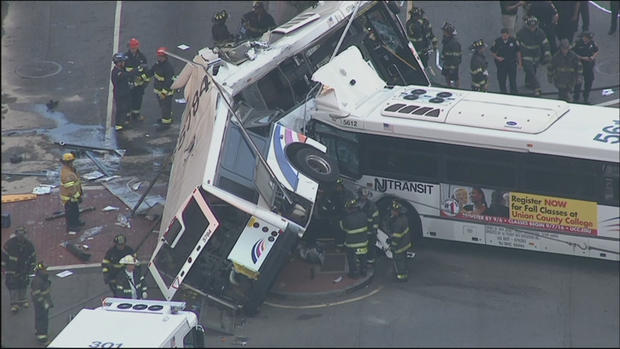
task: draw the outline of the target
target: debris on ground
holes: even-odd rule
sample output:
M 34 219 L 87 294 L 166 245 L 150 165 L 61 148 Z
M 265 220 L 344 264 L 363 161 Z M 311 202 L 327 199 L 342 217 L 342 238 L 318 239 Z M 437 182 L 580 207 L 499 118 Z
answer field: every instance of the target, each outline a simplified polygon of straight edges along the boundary
M 61 277 L 59 278 L 63 278 L 69 276 L 73 274 L 74 273 L 68 270 L 66 270 L 56 274 L 56 276 Z
M 340 276 L 332 281 L 334 282 L 332 283 L 338 283 L 342 281 L 344 279 L 342 278 L 344 277 Z
M 75 244 L 75 243 L 67 241 L 63 241 L 60 245 L 65 248 L 72 254 L 82 261 L 87 261 L 91 258 L 91 254 L 85 251 L 83 247 L 83 246 Z
M 97 226 L 86 230 L 79 238 L 80 242 L 82 242 L 88 238 L 91 237 L 93 237 L 98 234 L 103 230 L 103 226 Z
M 119 210 L 119 207 L 110 206 L 106 206 L 106 207 L 101 210 L 101 211 L 106 212 L 111 211 L 115 211 Z
M 83 178 L 89 180 L 95 180 L 100 178 L 104 176 L 104 174 L 96 170 L 83 175 L 82 176 Z
M 42 184 L 34 188 L 32 193 L 38 195 L 43 195 L 48 194 L 52 191 L 50 190 L 56 186 L 50 185 L 48 185 Z
M 247 337 L 235 336 L 234 340 L 232 344 L 235 345 L 239 345 L 243 346 L 247 345 L 248 339 Z
M 320 247 L 315 243 L 306 243 L 302 241 L 297 245 L 296 251 L 301 259 L 308 262 L 312 264 L 318 264 L 322 265 L 324 263 L 325 255 L 324 249 Z
M 114 223 L 122 227 L 131 228 L 131 226 L 126 216 L 120 213 L 117 216 L 117 222 Z

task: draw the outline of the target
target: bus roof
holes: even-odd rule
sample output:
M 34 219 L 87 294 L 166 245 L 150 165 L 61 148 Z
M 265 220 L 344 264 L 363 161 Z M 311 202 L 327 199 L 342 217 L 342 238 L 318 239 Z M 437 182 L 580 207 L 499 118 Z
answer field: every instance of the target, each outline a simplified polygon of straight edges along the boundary
M 562 101 L 423 86 L 404 86 L 386 87 L 376 84 L 366 84 L 362 89 L 354 82 L 368 80 L 371 74 L 380 80 L 375 71 L 364 62 L 356 47 L 350 47 L 329 63 L 318 70 L 312 78 L 328 86 L 317 100 L 318 112 L 313 116 L 340 127 L 354 129 L 359 132 L 390 135 L 400 137 L 490 148 L 568 156 L 614 162 L 618 162 L 619 148 L 617 143 L 596 140 L 606 127 L 620 127 L 618 109 L 572 104 Z

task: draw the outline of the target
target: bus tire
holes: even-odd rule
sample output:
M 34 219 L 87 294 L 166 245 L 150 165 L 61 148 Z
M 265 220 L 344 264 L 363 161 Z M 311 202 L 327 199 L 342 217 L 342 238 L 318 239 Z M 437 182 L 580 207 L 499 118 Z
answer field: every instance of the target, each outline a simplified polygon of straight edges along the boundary
M 324 183 L 326 184 L 335 183 L 339 175 L 339 169 L 336 161 L 326 154 L 312 147 L 307 147 L 297 148 L 292 157 L 294 166 L 301 172 L 308 177 L 317 181 L 321 184 Z

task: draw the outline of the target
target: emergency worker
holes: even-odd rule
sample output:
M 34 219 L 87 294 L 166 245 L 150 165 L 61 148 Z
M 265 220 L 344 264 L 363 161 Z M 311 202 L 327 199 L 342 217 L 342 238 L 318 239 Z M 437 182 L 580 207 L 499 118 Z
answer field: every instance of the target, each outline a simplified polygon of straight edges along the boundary
M 442 27 L 443 33 L 441 59 L 443 63 L 442 70 L 442 74 L 445 77 L 447 86 L 458 88 L 459 86 L 459 66 L 461 62 L 461 46 L 455 37 L 457 33 L 455 27 L 451 24 L 445 21 Z
M 551 55 L 549 47 L 549 43 L 543 31 L 538 28 L 538 20 L 535 16 L 526 17 L 525 26 L 521 28 L 517 34 L 517 40 L 520 46 L 523 65 L 523 69 L 525 73 L 525 82 L 526 88 L 534 91 L 534 95 L 539 96 L 541 95 L 540 85 L 536 77 L 537 68 L 539 63 L 545 65 L 549 63 L 551 59 Z
M 346 200 L 354 197 L 353 193 L 344 186 L 343 178 L 338 178 L 335 185 L 335 189 L 333 191 L 330 199 L 333 211 L 333 215 L 334 219 L 333 221 L 335 224 L 336 230 L 334 238 L 337 248 L 342 249 L 345 247 L 344 244 L 346 234 L 340 228 L 339 221 L 347 214 L 345 208 L 345 204 Z
M 339 223 L 340 227 L 345 233 L 345 241 L 344 241 L 349 269 L 349 277 L 354 279 L 366 276 L 368 244 L 368 220 L 366 214 L 361 211 L 357 199 L 351 198 L 346 201 L 345 205 L 346 213 L 344 217 Z
M 407 252 L 412 246 L 409 233 L 410 229 L 407 217 L 402 212 L 402 206 L 398 201 L 393 200 L 391 208 L 391 216 L 389 217 L 387 229 L 388 231 L 390 248 L 393 256 L 393 262 L 395 275 L 397 280 L 403 282 L 408 280 Z
M 79 219 L 80 212 L 79 209 L 79 203 L 81 203 L 83 199 L 82 183 L 79 175 L 73 164 L 76 156 L 72 153 L 64 153 L 61 159 L 62 165 L 60 179 L 61 179 L 60 192 L 60 197 L 65 209 L 65 216 L 67 231 L 79 230 L 86 223 Z
M 263 1 L 254 1 L 252 11 L 245 13 L 241 19 L 242 23 L 242 34 L 248 38 L 253 39 L 259 38 L 266 32 L 276 27 L 275 21 L 271 15 L 267 13 L 264 7 Z
M 488 63 L 484 54 L 485 49 L 487 45 L 485 43 L 482 38 L 473 42 L 469 49 L 473 51 L 473 53 L 470 64 L 470 69 L 472 85 L 471 87 L 473 91 L 488 92 Z
M 226 10 L 222 10 L 215 13 L 212 19 L 213 23 L 211 30 L 213 39 L 216 46 L 222 46 L 230 42 L 234 41 L 234 37 L 229 31 L 226 22 L 228 15 Z
M 141 113 L 141 109 L 143 97 L 146 85 L 150 82 L 150 78 L 148 74 L 148 69 L 147 60 L 143 53 L 139 50 L 140 43 L 136 38 L 132 38 L 129 42 L 129 49 L 125 54 L 128 58 L 125 64 L 125 69 L 127 72 L 132 74 L 133 80 L 132 82 L 133 86 L 130 90 L 131 100 L 130 113 L 129 113 L 131 121 L 140 121 L 144 120 L 144 116 Z
M 547 70 L 549 83 L 553 83 L 559 90 L 559 99 L 564 100 L 568 102 L 572 102 L 572 94 L 577 82 L 582 82 L 582 63 L 574 52 L 570 48 L 570 44 L 568 39 L 562 39 L 560 43 L 560 49 L 553 57 Z
M 501 36 L 496 39 L 490 50 L 494 58 L 497 69 L 497 77 L 501 93 L 507 93 L 506 82 L 509 79 L 510 93 L 515 94 L 518 92 L 516 80 L 517 65 L 522 68 L 522 60 L 520 46 L 517 40 L 509 33 L 509 29 L 505 28 L 501 28 Z
M 114 67 L 111 73 L 111 81 L 113 85 L 113 93 L 116 111 L 115 116 L 115 130 L 120 131 L 129 125 L 129 119 L 128 121 L 131 105 L 131 90 L 130 85 L 133 80 L 133 73 L 130 73 L 125 70 L 125 65 L 128 59 L 128 57 L 123 53 L 120 52 L 113 55 L 113 59 Z
M 371 194 L 368 188 L 362 187 L 358 189 L 358 199 L 362 212 L 366 213 L 368 224 L 368 256 L 367 260 L 368 264 L 372 265 L 375 263 L 376 255 L 377 230 L 379 226 L 379 211 L 374 202 L 370 200 Z
M 121 234 L 117 234 L 114 239 L 114 246 L 108 249 L 102 261 L 102 270 L 104 281 L 110 288 L 115 295 L 117 291 L 116 284 L 116 276 L 122 268 L 122 266 L 119 262 L 125 255 L 132 255 L 135 253 L 133 249 L 126 244 L 126 237 Z
M 581 62 L 583 67 L 583 100 L 584 104 L 589 104 L 589 97 L 594 78 L 594 71 L 595 59 L 599 52 L 599 50 L 596 44 L 593 40 L 593 34 L 590 32 L 583 32 L 578 38 L 573 48 L 573 50 Z M 579 102 L 582 84 L 578 79 L 573 96 L 573 102 Z
M 6 286 L 9 291 L 11 310 L 12 313 L 17 313 L 21 307 L 25 308 L 29 307 L 29 303 L 26 297 L 26 290 L 30 281 L 29 276 L 34 270 L 35 266 L 36 256 L 35 250 L 32 242 L 25 237 L 26 232 L 24 227 L 19 226 L 15 231 L 14 235 L 7 240 L 2 249 L 2 257 L 1 261 L 3 270 L 6 278 L 5 280 Z
M 172 101 L 174 92 L 171 88 L 174 78 L 174 69 L 168 60 L 165 47 L 160 47 L 157 51 L 157 63 L 154 64 L 150 72 L 154 79 L 154 92 L 159 103 L 161 111 L 161 116 L 160 123 L 162 126 L 169 127 L 173 123 L 171 107 L 172 109 Z
M 434 36 L 430 22 L 424 15 L 424 10 L 417 7 L 413 7 L 410 11 L 410 17 L 406 23 L 407 35 L 417 52 L 425 68 L 427 65 L 428 59 L 432 51 L 436 51 L 438 46 L 438 39 Z
M 35 334 L 39 342 L 45 343 L 48 339 L 48 334 L 49 309 L 54 307 L 51 296 L 51 283 L 47 269 L 47 267 L 43 262 L 39 262 L 36 266 L 35 276 L 32 281 L 31 288 L 31 298 L 34 306 L 35 324 Z
M 137 260 L 132 254 L 128 254 L 119 260 L 119 262 L 122 266 L 122 270 L 117 273 L 116 278 L 116 290 L 115 297 L 121 298 L 138 299 L 146 299 L 148 296 L 144 273 L 143 274 L 142 269 L 137 267 Z
M 545 0 L 546 1 L 526 1 L 525 7 L 527 16 L 533 16 L 537 18 L 539 27 L 544 33 L 548 41 L 551 55 L 555 54 L 557 52 L 556 37 L 556 31 L 559 20 L 559 14 L 553 2 Z

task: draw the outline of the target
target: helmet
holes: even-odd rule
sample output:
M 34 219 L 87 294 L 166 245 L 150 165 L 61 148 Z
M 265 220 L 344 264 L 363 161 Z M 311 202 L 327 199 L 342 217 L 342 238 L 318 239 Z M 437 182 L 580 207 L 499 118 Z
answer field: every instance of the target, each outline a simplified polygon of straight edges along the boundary
M 226 10 L 222 10 L 215 13 L 213 19 L 215 21 L 224 21 L 228 18 L 228 14 L 227 14 Z
M 122 234 L 117 234 L 113 240 L 115 244 L 126 244 L 126 237 Z
M 140 46 L 140 42 L 135 38 L 131 38 L 129 42 L 129 47 L 132 48 L 138 48 Z
M 338 178 L 336 181 L 336 184 L 343 184 L 343 179 L 342 178 Z
M 566 40 L 565 38 L 561 40 L 559 46 L 560 49 L 570 49 L 570 43 L 567 38 Z
M 119 264 L 132 265 L 138 264 L 137 263 L 137 261 L 135 257 L 130 254 L 125 256 L 119 260 Z
M 444 22 L 443 26 L 442 24 L 442 30 L 447 33 L 451 35 L 456 35 L 457 33 L 455 27 L 451 24 L 447 22 Z
M 420 8 L 416 7 L 412 7 L 411 11 L 410 9 L 410 15 L 411 13 L 412 17 L 420 17 L 424 15 L 424 10 Z
M 588 31 L 585 31 L 579 34 L 580 37 L 587 37 L 588 39 L 592 39 L 593 37 L 593 33 Z
M 40 261 L 36 264 L 35 269 L 37 271 L 46 271 L 47 269 L 47 265 L 46 265 L 41 261 Z
M 263 1 L 254 1 L 253 4 L 253 8 L 257 8 L 259 7 L 264 9 L 264 6 Z
M 25 235 L 26 231 L 24 227 L 22 226 L 20 226 L 15 229 L 15 234 L 18 235 Z
M 470 49 L 472 49 L 476 50 L 483 47 L 486 47 L 486 45 L 483 39 L 479 39 L 479 40 L 474 41 L 470 47 Z
M 71 161 L 75 160 L 75 157 L 73 153 L 66 153 L 62 155 L 62 161 Z
M 394 211 L 395 210 L 401 211 L 399 210 L 403 207 L 402 206 L 399 201 L 395 200 L 393 200 L 392 203 L 391 207 Z
M 366 198 L 370 196 L 370 192 L 368 188 L 364 187 L 360 187 L 358 190 L 358 194 L 361 196 Z
M 530 17 L 526 17 L 525 20 L 526 25 L 530 26 L 534 26 L 538 24 L 538 18 L 534 16 L 528 16 Z
M 358 206 L 358 200 L 354 198 L 352 199 L 350 199 L 345 202 L 345 207 L 348 208 L 357 208 Z
M 157 56 L 165 56 L 167 55 L 166 50 L 167 52 L 167 48 L 165 47 L 161 47 L 157 49 Z
M 125 62 L 127 60 L 127 56 L 124 53 L 120 52 L 113 55 L 113 62 L 116 64 L 121 62 Z

